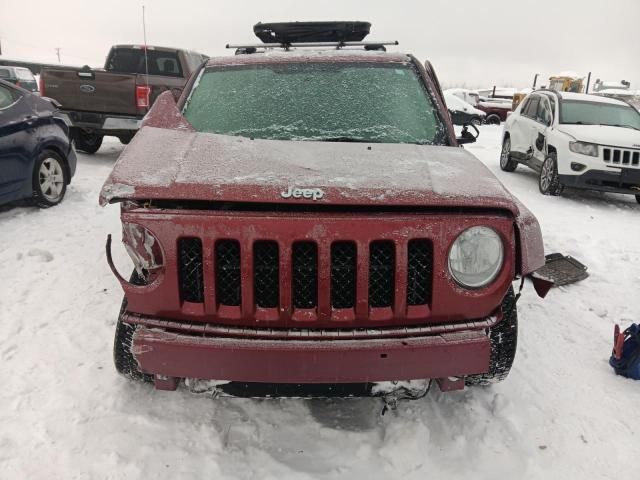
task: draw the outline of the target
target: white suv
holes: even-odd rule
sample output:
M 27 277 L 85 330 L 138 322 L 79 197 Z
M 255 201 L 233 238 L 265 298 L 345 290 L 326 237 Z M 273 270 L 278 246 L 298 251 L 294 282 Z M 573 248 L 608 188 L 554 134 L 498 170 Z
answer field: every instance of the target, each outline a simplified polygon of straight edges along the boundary
M 620 100 L 592 95 L 546 90 L 538 90 L 528 95 L 506 120 L 504 130 L 500 166 L 503 171 L 513 172 L 520 162 L 539 172 L 539 188 L 542 193 L 548 195 L 560 195 L 565 186 L 636 195 L 636 199 L 640 204 L 640 113 L 630 105 Z

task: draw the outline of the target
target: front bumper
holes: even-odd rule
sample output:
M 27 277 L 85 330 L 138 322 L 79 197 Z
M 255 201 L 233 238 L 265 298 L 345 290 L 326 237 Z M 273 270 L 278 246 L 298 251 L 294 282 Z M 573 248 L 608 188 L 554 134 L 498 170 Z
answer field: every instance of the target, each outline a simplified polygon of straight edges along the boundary
M 613 168 L 610 170 L 598 170 L 592 169 L 580 175 L 572 175 L 560 174 L 558 177 L 560 182 L 567 187 L 595 190 L 614 193 L 629 194 L 640 194 L 640 169 L 636 168 Z
M 121 320 L 131 323 L 140 322 L 134 335 L 131 350 L 142 371 L 155 376 L 157 388 L 175 389 L 178 378 L 193 378 L 207 380 L 291 384 L 357 383 L 455 377 L 487 372 L 489 368 L 490 342 L 484 327 L 497 321 L 495 317 L 472 324 L 455 325 L 452 329 L 433 327 L 428 335 L 418 335 L 410 329 L 395 329 L 393 336 L 375 337 L 369 333 L 370 338 L 358 337 L 358 333 L 322 339 L 308 334 L 293 334 L 293 330 L 289 331 L 290 338 L 271 334 L 259 339 L 259 330 L 252 338 L 234 336 L 233 330 L 217 331 L 205 328 L 186 333 L 189 329 L 157 328 L 164 320 L 144 318 L 125 312 Z

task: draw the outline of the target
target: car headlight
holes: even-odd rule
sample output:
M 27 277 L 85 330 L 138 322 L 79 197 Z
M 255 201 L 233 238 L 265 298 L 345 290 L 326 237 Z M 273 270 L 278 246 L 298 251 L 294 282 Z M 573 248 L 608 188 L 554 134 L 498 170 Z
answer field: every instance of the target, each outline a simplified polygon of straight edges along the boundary
M 576 141 L 569 143 L 569 148 L 572 152 L 590 156 L 598 157 L 598 147 L 596 144 L 584 142 Z
M 479 288 L 485 286 L 495 279 L 503 265 L 504 251 L 503 243 L 499 235 L 491 228 L 480 226 L 476 226 L 467 229 L 458 236 L 451 247 L 448 260 L 449 271 L 457 283 L 466 288 Z

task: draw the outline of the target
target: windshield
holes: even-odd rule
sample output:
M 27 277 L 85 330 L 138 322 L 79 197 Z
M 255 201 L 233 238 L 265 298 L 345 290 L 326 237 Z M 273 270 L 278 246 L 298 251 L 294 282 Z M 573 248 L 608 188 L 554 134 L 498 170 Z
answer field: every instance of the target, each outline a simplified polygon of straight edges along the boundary
M 625 126 L 640 129 L 640 113 L 630 106 L 623 105 L 609 104 L 597 102 L 573 101 L 563 100 L 560 112 L 560 123 L 565 124 L 585 124 L 604 125 Z
M 278 64 L 217 68 L 208 68 L 202 75 L 182 113 L 197 131 L 244 136 L 253 138 L 295 140 L 356 141 L 395 143 L 445 144 L 445 130 L 430 97 L 414 69 L 409 65 L 357 63 L 317 63 Z

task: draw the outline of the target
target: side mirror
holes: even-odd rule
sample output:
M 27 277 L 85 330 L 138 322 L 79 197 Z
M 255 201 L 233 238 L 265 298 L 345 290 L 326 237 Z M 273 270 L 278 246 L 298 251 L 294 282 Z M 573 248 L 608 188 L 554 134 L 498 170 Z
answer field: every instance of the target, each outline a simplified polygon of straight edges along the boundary
M 465 144 L 477 142 L 476 141 L 479 135 L 479 131 L 477 127 L 471 123 L 464 123 L 462 131 L 460 137 L 456 138 L 458 144 L 460 145 Z M 477 133 L 474 137 L 473 133 L 469 132 L 468 127 L 471 127 Z

